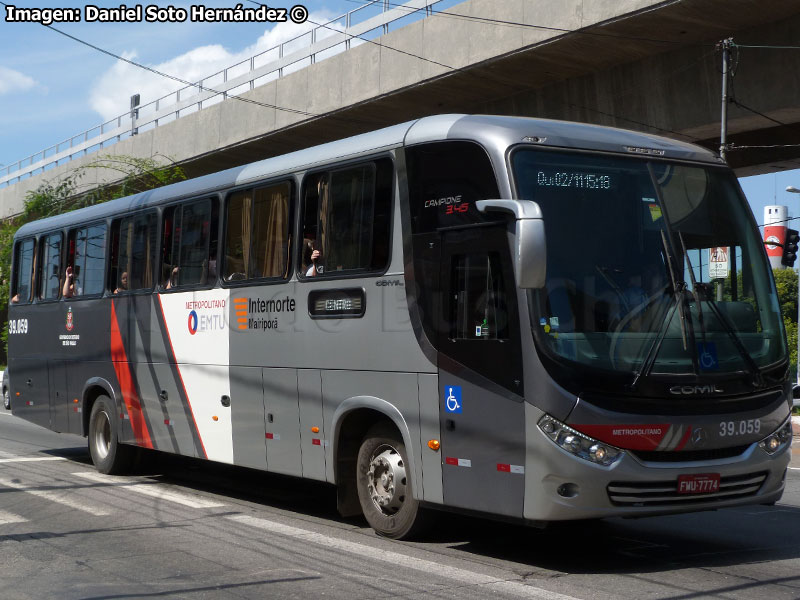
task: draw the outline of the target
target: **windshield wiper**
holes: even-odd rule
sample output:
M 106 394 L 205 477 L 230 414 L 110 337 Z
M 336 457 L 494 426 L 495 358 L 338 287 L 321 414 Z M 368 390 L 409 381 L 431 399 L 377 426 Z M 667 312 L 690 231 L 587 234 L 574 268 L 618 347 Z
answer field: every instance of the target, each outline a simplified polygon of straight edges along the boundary
M 664 230 L 661 233 L 663 248 L 672 286 L 674 302 L 659 329 L 656 337 L 650 345 L 647 352 L 641 368 L 636 374 L 631 384 L 631 390 L 634 390 L 640 379 L 649 375 L 653 368 L 657 357 L 676 310 L 678 311 L 684 352 L 687 350 L 687 338 L 685 306 L 685 293 L 686 285 L 684 281 L 678 281 L 674 270 L 672 257 Z M 693 352 L 693 365 L 697 363 Z
M 685 299 L 684 292 L 686 288 L 686 283 L 682 280 L 678 281 L 673 266 L 674 262 L 674 258 L 669 250 L 669 245 L 664 230 L 661 230 L 662 243 L 665 251 L 674 294 L 677 301 L 680 321 L 683 346 L 685 352 L 687 349 L 687 322 L 685 310 Z
M 719 308 L 714 300 L 699 292 L 699 286 L 694 276 L 692 263 L 691 262 L 681 233 L 678 232 L 686 262 L 688 266 L 693 287 L 692 291 L 698 310 L 698 320 L 701 326 L 704 350 L 706 343 L 706 333 L 703 320 L 703 316 L 702 301 L 704 300 L 712 311 L 733 343 L 744 362 L 756 386 L 760 387 L 763 383 L 761 374 L 761 370 L 747 351 L 740 339 L 736 333 L 735 329 Z

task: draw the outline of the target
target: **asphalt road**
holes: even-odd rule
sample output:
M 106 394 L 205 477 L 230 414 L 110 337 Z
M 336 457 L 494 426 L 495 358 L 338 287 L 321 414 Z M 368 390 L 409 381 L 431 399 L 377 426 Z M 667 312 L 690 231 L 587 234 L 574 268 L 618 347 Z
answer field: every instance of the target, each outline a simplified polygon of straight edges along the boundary
M 0 408 L 0 599 L 244 598 L 410 598 L 592 598 L 737 598 L 800 598 L 800 448 L 796 447 L 787 492 L 776 507 L 759 506 L 659 518 L 578 523 L 540 530 L 442 514 L 436 531 L 423 543 L 394 542 L 376 537 L 361 519 L 342 520 L 335 511 L 335 494 L 331 486 L 167 456 L 152 458 L 132 477 L 100 477 L 90 464 L 84 438 L 56 434 L 21 421 Z

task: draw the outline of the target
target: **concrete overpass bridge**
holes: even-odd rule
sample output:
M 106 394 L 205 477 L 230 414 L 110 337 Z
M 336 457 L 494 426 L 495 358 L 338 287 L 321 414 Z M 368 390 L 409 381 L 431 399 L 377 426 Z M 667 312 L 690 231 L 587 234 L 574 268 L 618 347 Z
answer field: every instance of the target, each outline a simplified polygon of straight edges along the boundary
M 583 121 L 646 131 L 719 148 L 721 93 L 721 58 L 715 46 L 722 38 L 734 38 L 733 100 L 729 114 L 729 162 L 741 176 L 800 167 L 800 50 L 785 48 L 800 45 L 800 0 L 466 0 L 442 12 L 432 11 L 438 0 L 395 0 L 403 5 L 382 1 L 384 15 L 353 26 L 347 16 L 344 32 L 324 38 L 311 33 L 311 47 L 303 51 L 310 65 L 285 75 L 294 58 L 281 50 L 271 67 L 250 65 L 250 72 L 207 85 L 218 91 L 222 85 L 245 101 L 229 97 L 210 106 L 215 94 L 207 90 L 165 108 L 157 106 L 126 127 L 139 126 L 139 134 L 105 142 L 102 153 L 146 157 L 165 154 L 182 165 L 192 177 L 430 114 L 449 112 L 510 114 Z M 0 174 L 0 217 L 20 212 L 26 191 L 94 159 L 86 143 L 58 152 L 59 166 L 41 171 L 48 159 L 29 160 L 17 170 Z M 379 26 L 388 31 L 388 22 L 416 7 L 429 15 L 358 46 L 352 36 Z M 185 113 L 202 101 L 203 109 L 175 119 L 176 110 Z M 347 50 L 323 59 L 336 44 Z M 257 78 L 273 80 L 257 86 Z

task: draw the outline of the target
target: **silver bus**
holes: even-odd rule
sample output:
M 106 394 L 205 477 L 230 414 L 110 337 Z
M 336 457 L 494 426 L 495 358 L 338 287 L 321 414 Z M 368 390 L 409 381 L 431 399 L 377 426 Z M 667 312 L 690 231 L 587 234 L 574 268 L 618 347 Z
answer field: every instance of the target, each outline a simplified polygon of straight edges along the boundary
M 514 117 L 445 115 L 428 117 L 23 225 L 15 237 L 8 327 L 13 414 L 53 430 L 87 435 L 92 461 L 102 473 L 123 473 L 143 448 L 335 483 L 342 515 L 363 514 L 378 534 L 399 539 L 416 534 L 434 509 L 456 510 L 530 523 L 618 516 L 642 516 L 776 502 L 783 492 L 791 442 L 789 360 L 776 289 L 756 223 L 732 171 L 715 155 L 703 148 L 656 136 L 593 125 Z

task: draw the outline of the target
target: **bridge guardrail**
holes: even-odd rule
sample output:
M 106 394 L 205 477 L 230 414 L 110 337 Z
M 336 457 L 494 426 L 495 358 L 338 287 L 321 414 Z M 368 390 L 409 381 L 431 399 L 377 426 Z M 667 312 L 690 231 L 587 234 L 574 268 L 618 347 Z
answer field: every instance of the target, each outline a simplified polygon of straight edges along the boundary
M 208 107 L 230 96 L 238 95 L 283 76 L 286 70 L 307 60 L 311 64 L 338 53 L 337 45 L 347 52 L 353 44 L 362 43 L 359 37 L 380 30 L 381 34 L 388 33 L 390 25 L 404 19 L 412 18 L 423 8 L 427 17 L 431 12 L 431 7 L 443 0 L 409 0 L 392 8 L 390 0 L 374 0 L 322 25 L 209 76 L 192 85 L 187 86 L 85 131 L 0 169 L 0 187 L 5 187 L 47 169 L 110 146 L 137 133 Z M 355 23 L 354 17 L 379 6 L 382 12 Z M 304 38 L 309 38 L 310 44 L 292 51 Z M 267 59 L 269 54 L 277 54 L 277 58 Z M 165 101 L 171 102 L 163 107 Z

